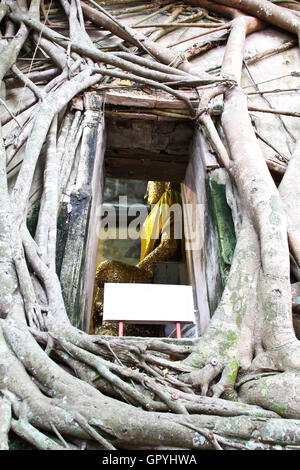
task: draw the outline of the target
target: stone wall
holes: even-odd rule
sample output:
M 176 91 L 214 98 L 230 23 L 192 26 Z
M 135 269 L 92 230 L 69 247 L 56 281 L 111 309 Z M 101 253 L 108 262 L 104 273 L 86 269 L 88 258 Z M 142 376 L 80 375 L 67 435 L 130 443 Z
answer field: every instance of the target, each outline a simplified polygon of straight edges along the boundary
M 61 260 L 60 279 L 67 312 L 73 325 L 88 330 L 89 319 L 92 302 L 98 240 L 95 221 L 97 212 L 102 201 L 103 181 L 103 164 L 105 145 L 104 116 L 101 110 L 102 99 L 93 93 L 85 95 L 85 105 L 84 126 L 80 149 L 80 157 L 76 179 L 76 184 L 72 191 L 66 208 L 66 202 L 62 206 L 62 232 L 64 239 L 60 238 L 62 244 L 60 256 Z

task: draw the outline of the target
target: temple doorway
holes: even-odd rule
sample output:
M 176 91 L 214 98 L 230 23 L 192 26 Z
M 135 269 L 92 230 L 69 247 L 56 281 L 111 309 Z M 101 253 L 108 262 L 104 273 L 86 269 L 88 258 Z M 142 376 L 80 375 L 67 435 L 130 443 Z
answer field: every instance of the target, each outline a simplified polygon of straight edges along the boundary
M 167 288 L 173 287 L 173 296 L 178 294 L 180 302 L 179 286 L 189 286 L 191 282 L 188 273 L 185 249 L 183 211 L 181 195 L 181 184 L 169 182 L 148 182 L 144 180 L 137 180 L 117 178 L 105 178 L 103 200 L 98 229 L 99 238 L 97 254 L 97 265 L 94 294 L 91 328 L 91 332 L 104 335 L 117 335 L 120 329 L 117 323 L 103 321 L 104 293 L 103 281 L 114 282 L 142 283 L 166 286 L 159 289 L 161 304 L 168 293 Z M 176 323 L 156 324 L 149 324 L 143 325 L 132 321 L 124 323 L 124 335 L 129 336 L 148 336 L 173 337 L 179 334 L 176 330 Z M 152 241 L 154 227 L 160 216 L 164 235 L 171 222 L 173 232 L 169 234 L 171 241 L 164 241 L 162 247 L 160 238 L 161 234 Z M 180 335 L 187 336 L 196 336 L 196 330 L 195 323 L 182 323 L 180 330 Z M 146 298 L 141 300 L 141 311 L 139 319 L 143 318 L 143 311 L 152 299 Z M 131 287 L 132 296 L 130 301 L 132 304 L 139 292 L 137 288 L 142 286 Z M 148 256 L 151 267 L 151 276 L 148 276 L 149 266 L 145 264 Z M 99 274 L 102 265 L 103 267 L 101 281 Z M 122 295 L 126 294 L 128 289 L 123 289 Z M 176 215 L 171 207 L 175 207 Z M 175 224 L 179 225 L 174 231 Z M 155 305 L 160 308 L 159 302 Z M 171 308 L 176 310 L 176 305 Z M 151 320 L 155 316 L 154 311 Z

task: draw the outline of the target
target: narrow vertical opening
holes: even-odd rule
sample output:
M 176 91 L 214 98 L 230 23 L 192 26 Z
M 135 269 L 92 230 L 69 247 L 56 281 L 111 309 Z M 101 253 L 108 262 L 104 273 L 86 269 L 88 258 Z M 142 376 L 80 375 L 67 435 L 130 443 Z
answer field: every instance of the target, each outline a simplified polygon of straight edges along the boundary
M 200 317 L 204 313 L 204 324 L 209 316 L 205 278 L 204 218 L 196 215 L 202 211 L 205 201 L 205 171 L 198 143 L 199 132 L 190 121 L 145 121 L 137 119 L 127 120 L 116 118 L 106 120 L 106 143 L 103 164 L 104 179 L 101 188 L 102 195 L 95 222 L 98 235 L 98 243 L 93 301 L 88 330 L 92 333 L 118 335 L 118 325 L 110 324 L 111 328 L 104 328 L 103 317 L 104 285 L 127 284 L 125 290 L 118 292 L 115 297 L 124 299 L 124 303 L 115 307 L 115 311 L 122 313 L 124 304 L 131 305 L 131 299 L 139 298 L 134 286 L 139 284 L 161 286 L 163 294 L 159 294 L 160 298 L 181 299 L 179 293 L 180 287 L 189 292 L 187 302 L 183 302 L 181 312 L 185 309 L 192 311 L 191 316 L 184 314 L 185 321 L 181 322 L 182 336 L 191 337 L 199 336 L 201 329 L 198 306 L 200 301 L 201 307 Z M 163 230 L 150 246 L 150 250 L 143 252 L 142 242 L 147 236 L 141 234 L 148 219 L 159 200 L 151 201 L 148 184 L 165 185 L 161 195 L 165 193 L 165 199 L 174 219 L 176 211 L 173 206 L 180 206 L 179 225 L 181 229 L 179 237 L 177 224 L 176 250 L 168 252 L 169 256 L 156 256 L 156 249 L 162 247 Z M 174 321 L 141 326 L 139 321 L 132 323 L 126 322 L 124 335 L 143 336 L 176 337 L 176 321 L 174 316 Z M 155 251 L 155 256 L 151 263 L 151 276 L 142 259 Z M 144 297 L 140 299 L 139 315 L 150 302 Z M 171 286 L 176 286 L 175 294 L 167 294 L 167 289 Z M 132 292 L 132 297 L 128 300 L 128 291 Z M 155 298 L 156 294 L 151 294 L 148 300 Z M 196 241 L 189 238 L 196 234 Z M 175 301 L 174 311 L 179 308 Z M 139 328 L 133 331 L 133 324 Z M 155 312 L 161 310 L 156 305 Z M 114 285 L 112 289 L 117 292 Z M 129 276 L 127 271 L 129 265 Z

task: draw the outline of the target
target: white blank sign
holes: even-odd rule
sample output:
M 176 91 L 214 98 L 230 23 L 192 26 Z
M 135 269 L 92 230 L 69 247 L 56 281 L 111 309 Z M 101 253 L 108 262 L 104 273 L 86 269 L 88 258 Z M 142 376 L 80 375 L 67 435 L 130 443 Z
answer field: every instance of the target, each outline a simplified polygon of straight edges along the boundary
M 195 323 L 192 286 L 180 285 L 152 284 L 124 283 L 106 283 L 104 287 L 104 298 L 103 321 L 123 321 L 135 323 L 172 323 L 176 322 L 189 323 Z

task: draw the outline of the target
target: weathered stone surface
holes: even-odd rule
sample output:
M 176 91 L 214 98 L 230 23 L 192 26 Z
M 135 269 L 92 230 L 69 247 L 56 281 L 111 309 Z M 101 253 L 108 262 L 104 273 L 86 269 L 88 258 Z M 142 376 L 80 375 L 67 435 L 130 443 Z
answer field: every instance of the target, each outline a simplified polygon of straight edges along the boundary
M 189 148 L 193 133 L 193 124 L 189 121 L 180 122 L 174 121 L 159 121 L 131 119 L 132 120 L 118 119 L 107 119 L 107 148 L 134 148 L 139 149 L 143 148 L 155 152 L 177 153 L 181 155 L 187 155 L 189 152 Z
M 63 251 L 60 272 L 60 278 L 65 305 L 72 324 L 82 329 L 87 329 L 93 294 L 93 282 L 96 266 L 96 254 L 98 242 L 96 230 L 96 214 L 100 204 L 102 195 L 102 177 L 105 140 L 103 115 L 101 109 L 102 102 L 100 97 L 92 93 L 85 95 L 85 105 L 84 128 L 81 142 L 80 157 L 76 182 L 76 186 L 70 196 L 70 200 L 68 204 L 68 223 L 62 227 L 62 232 L 66 231 L 60 238 L 61 246 L 57 248 Z M 63 214 L 66 215 L 65 208 L 62 208 Z
M 207 204 L 205 190 L 205 183 L 206 171 L 204 155 L 207 150 L 203 145 L 204 143 L 203 138 L 199 129 L 195 129 L 195 132 L 191 148 L 190 158 L 185 177 L 183 188 L 183 200 L 185 209 L 184 220 L 185 224 L 184 229 L 185 230 L 186 252 L 190 281 L 194 287 L 194 291 L 195 315 L 197 323 L 198 333 L 202 334 L 205 330 L 208 324 L 210 317 L 210 312 L 207 293 L 208 289 L 206 277 L 206 261 L 207 253 L 205 236 L 205 230 L 207 214 Z

